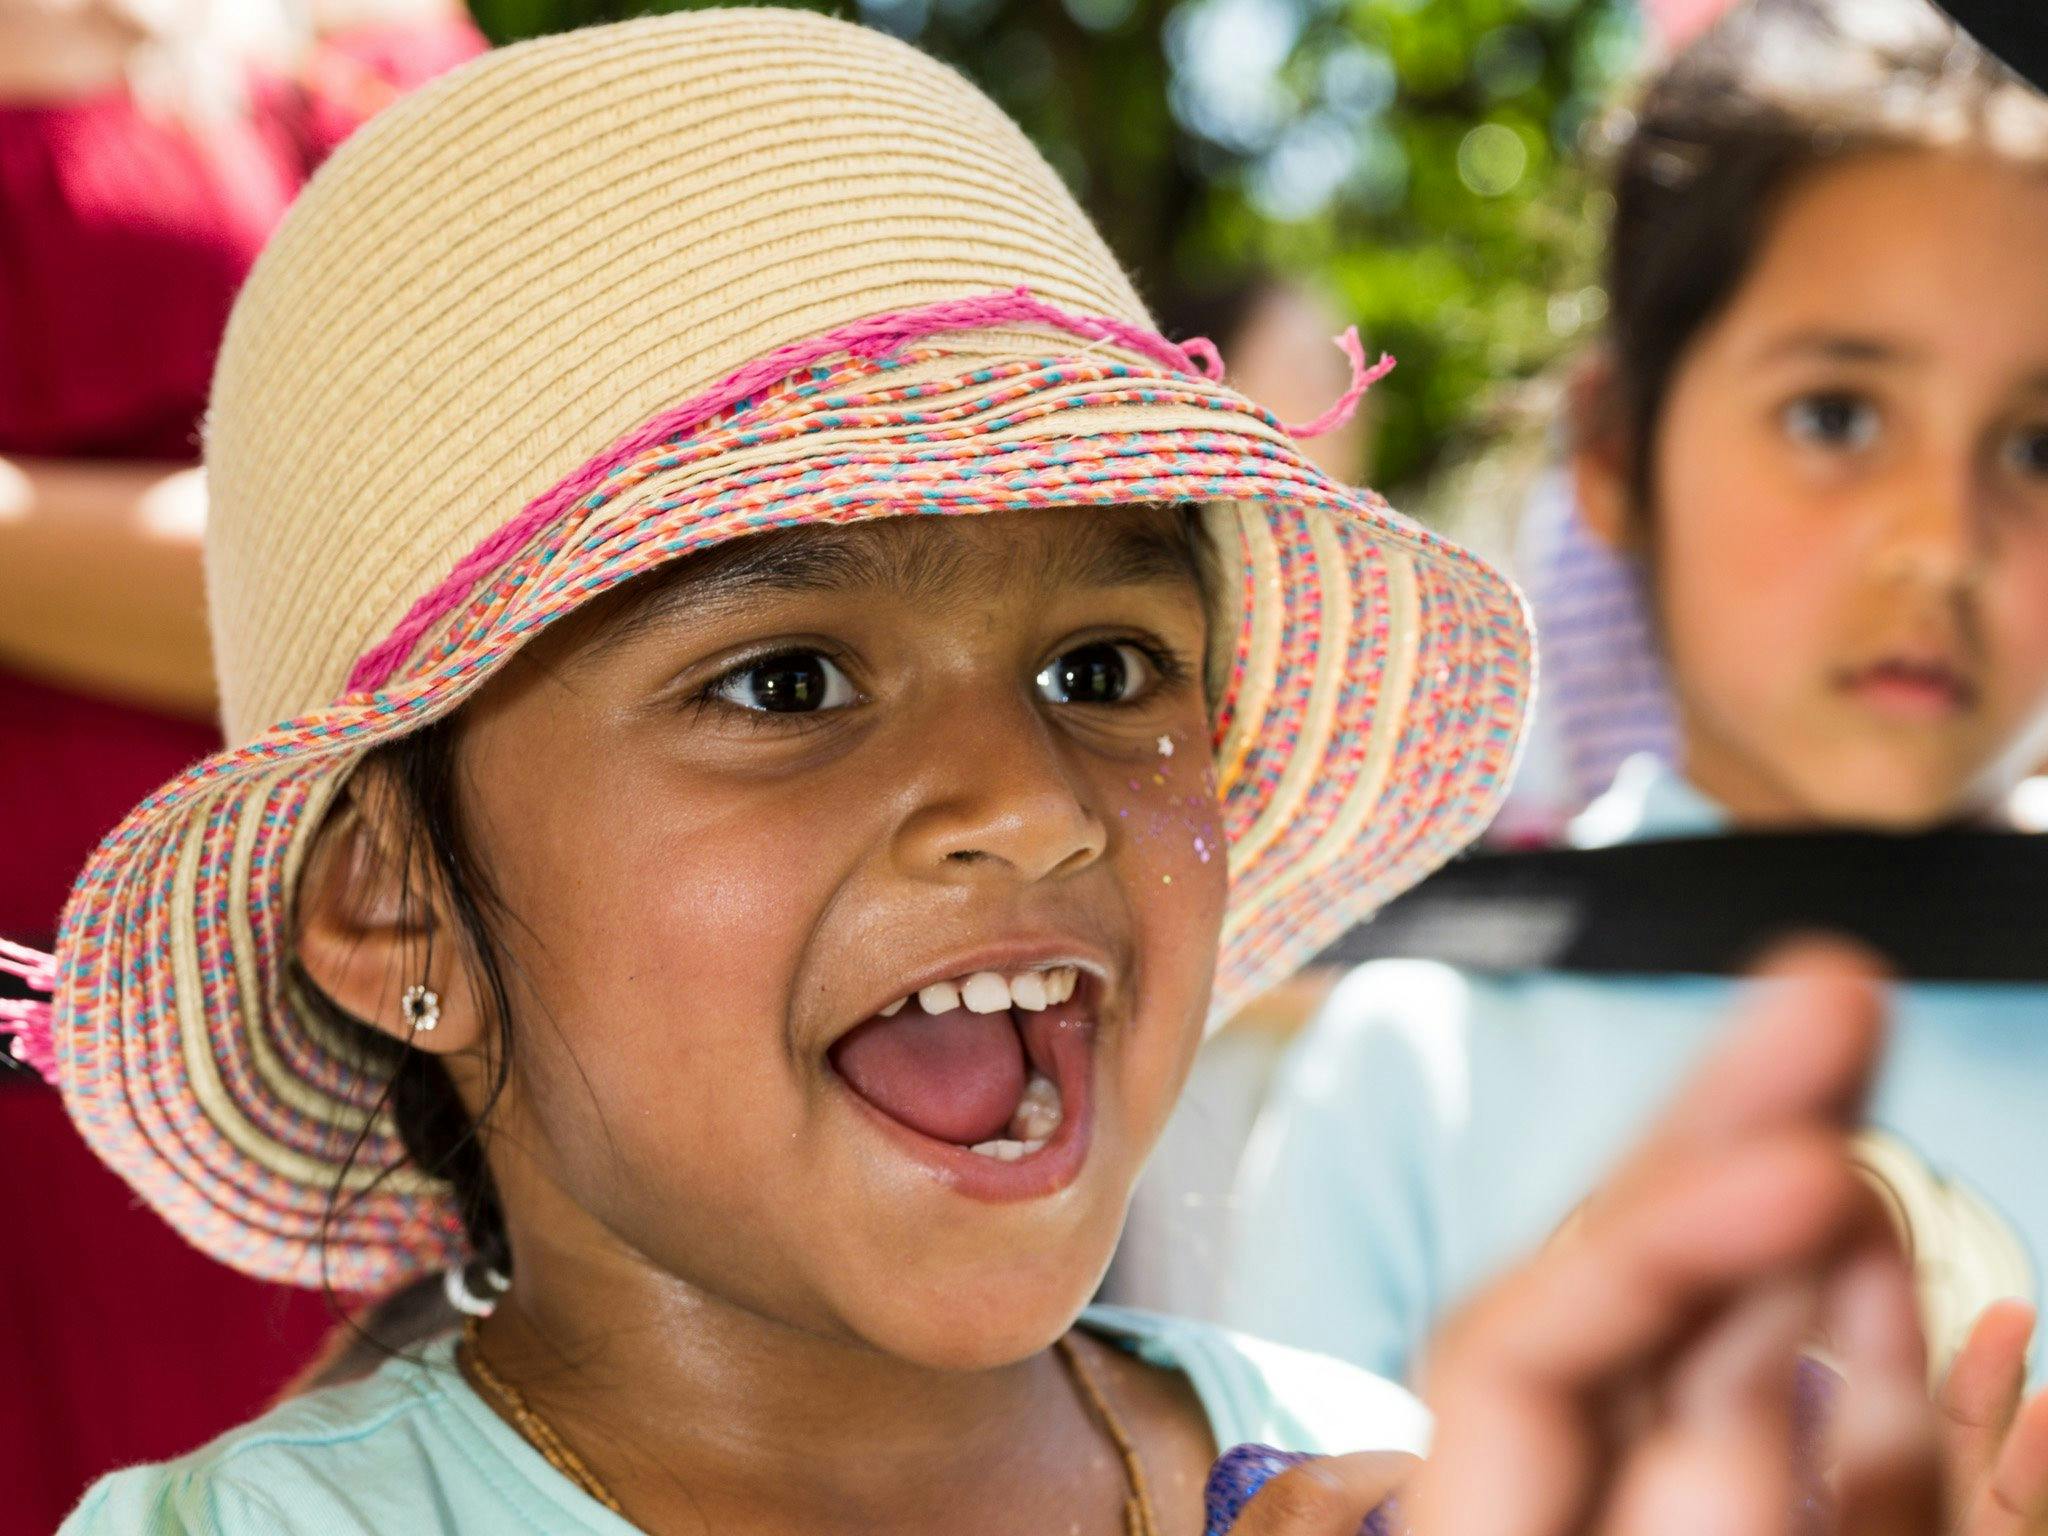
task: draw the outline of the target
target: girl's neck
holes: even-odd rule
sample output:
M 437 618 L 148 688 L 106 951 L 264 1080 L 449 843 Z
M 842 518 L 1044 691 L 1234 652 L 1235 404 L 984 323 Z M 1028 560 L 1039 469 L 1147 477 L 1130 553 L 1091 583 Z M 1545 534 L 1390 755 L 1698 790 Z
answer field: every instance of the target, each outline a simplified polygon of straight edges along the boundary
M 931 1370 L 867 1347 L 802 1330 L 697 1290 L 621 1254 L 579 1255 L 524 1248 L 514 1289 L 479 1333 L 482 1354 L 589 1464 L 634 1522 L 650 1532 L 743 1528 L 756 1533 L 854 1530 L 1020 1532 L 1077 1526 L 1083 1533 L 1121 1531 L 1122 1465 L 1050 1350 L 993 1370 Z

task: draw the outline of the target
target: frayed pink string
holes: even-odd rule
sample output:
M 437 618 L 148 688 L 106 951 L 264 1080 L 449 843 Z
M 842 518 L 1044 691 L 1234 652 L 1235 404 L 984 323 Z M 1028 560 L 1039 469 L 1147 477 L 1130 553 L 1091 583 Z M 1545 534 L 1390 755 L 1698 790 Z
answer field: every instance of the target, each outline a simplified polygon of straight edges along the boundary
M 51 1082 L 56 1079 L 53 1009 L 48 1002 L 18 999 L 0 999 L 0 1023 L 8 1026 L 15 1035 L 10 1054 Z M 19 976 L 33 991 L 54 992 L 57 978 L 55 957 L 0 938 L 0 970 Z
M 1375 365 L 1367 367 L 1363 347 L 1356 327 L 1352 326 L 1333 340 L 1351 363 L 1352 375 L 1349 387 L 1330 408 L 1307 423 L 1283 426 L 1286 433 L 1299 440 L 1323 435 L 1345 424 L 1352 416 L 1367 390 L 1393 370 L 1396 360 L 1389 354 L 1383 353 Z
M 0 938 L 0 970 L 21 978 L 30 988 L 46 992 L 54 991 L 57 978 L 56 962 L 53 956 Z
M 865 359 L 883 357 L 911 341 L 932 334 L 1020 322 L 1046 324 L 1092 340 L 1116 342 L 1171 369 L 1220 380 L 1223 366 L 1216 347 L 1204 338 L 1180 345 L 1118 318 L 1074 314 L 1034 297 L 1022 286 L 1008 293 L 948 301 L 871 317 L 780 348 L 739 369 L 722 382 L 659 415 L 540 496 L 467 555 L 441 583 L 420 598 L 385 639 L 360 657 L 347 680 L 350 692 L 382 687 L 406 660 L 421 637 L 467 597 L 480 579 L 503 563 L 577 500 L 599 485 L 612 469 L 668 439 L 685 434 L 719 413 L 820 360 L 843 352 Z
M 0 999 L 0 1024 L 10 1028 L 14 1035 L 10 1050 L 12 1056 L 51 1083 L 56 1083 L 57 1071 L 54 1037 L 54 1015 L 50 1004 Z

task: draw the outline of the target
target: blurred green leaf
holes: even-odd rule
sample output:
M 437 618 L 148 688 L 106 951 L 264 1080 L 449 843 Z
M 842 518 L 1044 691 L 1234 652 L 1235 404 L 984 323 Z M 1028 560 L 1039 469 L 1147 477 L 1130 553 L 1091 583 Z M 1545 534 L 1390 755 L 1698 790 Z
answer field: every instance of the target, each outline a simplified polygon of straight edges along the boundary
M 807 6 L 885 28 L 960 66 L 1017 119 L 1074 188 L 1162 318 L 1261 272 L 1302 276 L 1322 284 L 1402 366 L 1374 391 L 1380 424 L 1374 481 L 1399 488 L 1426 479 L 1467 436 L 1499 390 L 1548 367 L 1602 312 L 1585 294 L 1595 275 L 1601 203 L 1580 167 L 1574 140 L 1635 50 L 1633 8 L 1619 0 L 863 0 Z M 471 0 L 480 25 L 500 42 L 657 10 L 697 9 L 706 0 Z

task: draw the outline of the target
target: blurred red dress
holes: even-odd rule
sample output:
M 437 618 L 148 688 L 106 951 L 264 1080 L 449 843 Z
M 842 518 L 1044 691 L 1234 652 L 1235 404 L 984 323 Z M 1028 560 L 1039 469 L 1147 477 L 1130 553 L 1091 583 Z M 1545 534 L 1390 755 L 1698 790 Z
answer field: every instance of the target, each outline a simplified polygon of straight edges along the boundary
M 351 129 L 402 90 L 483 50 L 483 37 L 459 18 L 361 31 L 326 41 L 297 80 L 257 83 L 247 112 L 195 126 L 145 112 L 123 91 L 55 105 L 0 105 L 0 455 L 192 461 L 214 358 L 236 288 L 311 168 Z M 0 1536 L 46 1536 L 93 1478 L 120 1465 L 180 1453 L 259 1411 L 309 1356 L 333 1320 L 322 1296 L 248 1280 L 190 1249 L 82 1145 L 50 1089 L 0 1067 Z M 92 847 L 144 795 L 219 742 L 211 727 L 93 698 L 0 669 L 0 934 L 47 948 L 70 883 Z

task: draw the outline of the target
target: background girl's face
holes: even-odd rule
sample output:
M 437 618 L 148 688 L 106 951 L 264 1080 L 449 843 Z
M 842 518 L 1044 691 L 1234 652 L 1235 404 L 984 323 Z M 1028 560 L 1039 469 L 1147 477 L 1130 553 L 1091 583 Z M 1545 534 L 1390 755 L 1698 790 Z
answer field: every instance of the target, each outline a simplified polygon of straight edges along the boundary
M 2048 262 L 2048 172 L 1960 153 L 1900 152 L 1866 155 L 1804 180 L 1788 194 L 1746 281 L 1681 359 L 1659 424 L 1647 542 L 1689 777 L 1743 821 L 1917 826 L 1979 809 L 1997 790 L 2002 758 L 2041 745 L 2032 735 L 2048 697 Z
M 503 899 L 516 1025 L 512 1087 L 492 1113 L 492 1151 L 523 1283 L 559 1265 L 633 1264 L 678 1281 L 677 1298 L 715 1298 L 805 1330 L 937 1366 L 988 1366 L 1042 1348 L 1086 1301 L 1111 1253 L 1132 1184 L 1181 1084 L 1205 1017 L 1226 889 L 1201 676 L 1206 616 L 1180 512 L 1142 509 L 903 519 L 742 540 L 709 565 L 599 605 L 538 644 L 473 708 L 458 748 L 466 831 Z

